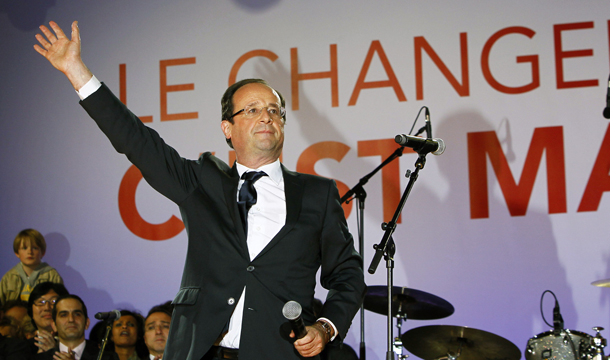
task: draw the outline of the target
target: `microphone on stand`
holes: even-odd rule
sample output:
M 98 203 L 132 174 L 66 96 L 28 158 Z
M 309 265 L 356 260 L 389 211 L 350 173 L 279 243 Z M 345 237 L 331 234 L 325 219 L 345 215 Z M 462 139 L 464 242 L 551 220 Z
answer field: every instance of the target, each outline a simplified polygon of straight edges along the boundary
M 411 148 L 421 155 L 424 155 L 430 152 L 435 155 L 441 155 L 445 150 L 445 145 L 443 140 L 439 138 L 433 139 L 426 139 L 419 137 L 408 135 L 403 134 L 395 135 L 395 142 L 402 146 L 410 147 Z
M 553 319 L 554 329 L 556 333 L 562 332 L 560 331 L 564 329 L 564 321 L 560 312 L 560 308 L 557 299 L 555 302 L 555 306 L 553 310 Z
M 94 317 L 99 320 L 107 320 L 112 321 L 120 318 L 121 314 L 119 310 L 111 310 L 113 311 L 105 312 L 100 312 L 96 313 Z
M 300 339 L 304 337 L 307 333 L 303 321 L 301 317 L 302 309 L 301 305 L 295 301 L 288 301 L 283 307 L 282 312 L 284 316 L 290 323 L 296 337 L 296 339 Z

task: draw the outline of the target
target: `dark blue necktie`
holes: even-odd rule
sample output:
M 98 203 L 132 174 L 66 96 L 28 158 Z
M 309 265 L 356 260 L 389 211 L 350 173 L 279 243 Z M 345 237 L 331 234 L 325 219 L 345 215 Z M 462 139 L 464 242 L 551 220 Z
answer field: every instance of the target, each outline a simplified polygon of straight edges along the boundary
M 254 184 L 257 180 L 264 176 L 267 176 L 266 172 L 261 171 L 257 172 L 248 172 L 244 173 L 241 177 L 244 181 L 239 191 L 238 200 L 238 206 L 240 215 L 244 229 L 247 236 L 247 217 L 249 209 L 257 202 L 257 193 L 255 189 Z

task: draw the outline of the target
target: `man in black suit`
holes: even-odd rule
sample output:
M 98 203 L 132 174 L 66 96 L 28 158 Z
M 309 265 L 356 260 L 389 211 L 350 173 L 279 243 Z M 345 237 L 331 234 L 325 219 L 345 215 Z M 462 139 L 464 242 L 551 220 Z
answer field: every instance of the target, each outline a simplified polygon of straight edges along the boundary
M 80 297 L 73 295 L 65 295 L 58 298 L 52 311 L 53 321 L 53 329 L 57 334 L 59 341 L 57 347 L 36 355 L 35 360 L 93 360 L 97 359 L 99 349 L 96 344 L 85 340 L 85 330 L 88 329 L 90 322 L 88 315 L 86 306 Z M 116 354 L 105 353 L 102 359 L 107 360 L 117 360 Z
M 261 79 L 242 80 L 228 88 L 223 97 L 221 130 L 236 154 L 236 163 L 232 168 L 207 151 L 196 161 L 184 159 L 153 130 L 143 125 L 87 68 L 80 57 L 80 38 L 77 23 L 73 22 L 71 39 L 67 38 L 59 26 L 51 21 L 52 32 L 43 25 L 35 49 L 67 76 L 82 100 L 81 104 L 110 140 L 115 149 L 135 164 L 152 187 L 179 205 L 189 239 L 187 257 L 180 290 L 173 302 L 175 307 L 164 359 L 196 360 L 217 358 L 262 359 L 274 358 L 285 359 L 317 356 L 328 342 L 344 337 L 365 293 L 361 259 L 354 249 L 334 180 L 288 171 L 279 161 L 284 142 L 285 102 L 282 96 Z M 285 330 L 286 321 L 282 314 L 283 305 L 292 299 L 303 306 L 303 319 L 307 325 L 305 337 L 294 341 Z M 321 268 L 321 285 L 329 290 L 320 318 L 314 317 L 312 309 L 317 271 Z M 264 172 L 258 181 L 247 177 L 258 171 Z M 248 212 L 249 202 L 256 205 Z M 258 195 L 258 200 L 252 193 L 252 187 Z

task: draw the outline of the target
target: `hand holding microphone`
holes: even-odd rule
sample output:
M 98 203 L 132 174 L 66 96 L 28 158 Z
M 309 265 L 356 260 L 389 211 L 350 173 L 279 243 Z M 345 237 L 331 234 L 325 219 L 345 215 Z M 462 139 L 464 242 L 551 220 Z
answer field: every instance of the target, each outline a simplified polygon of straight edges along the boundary
M 330 339 L 330 336 L 328 332 L 324 335 L 325 331 L 318 328 L 315 331 L 317 325 L 306 328 L 301 317 L 302 309 L 301 305 L 295 301 L 288 301 L 283 307 L 282 312 L 284 316 L 290 323 L 296 339 L 294 346 L 301 356 L 306 357 L 311 357 L 319 354 L 324 348 L 326 344 Z
M 297 339 L 303 338 L 307 333 L 304 323 L 301 317 L 302 309 L 301 305 L 295 301 L 289 301 L 283 306 L 282 312 L 284 316 L 290 323 L 295 335 Z

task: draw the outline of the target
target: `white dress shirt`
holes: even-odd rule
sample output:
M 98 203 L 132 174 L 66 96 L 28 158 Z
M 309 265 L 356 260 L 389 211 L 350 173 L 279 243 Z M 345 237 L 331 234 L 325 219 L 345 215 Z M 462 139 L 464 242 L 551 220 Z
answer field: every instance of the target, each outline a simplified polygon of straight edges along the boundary
M 248 212 L 248 227 L 247 246 L 251 262 L 257 256 L 285 224 L 286 214 L 286 206 L 283 176 L 279 160 L 256 169 L 250 169 L 236 162 L 237 171 L 240 177 L 244 173 L 252 171 L 263 171 L 269 176 L 263 176 L 253 184 L 257 193 L 257 202 Z M 245 286 L 230 319 L 228 332 L 220 342 L 220 346 L 239 349 L 241 330 L 246 292 Z M 238 193 L 244 181 L 240 179 L 238 186 Z
M 83 342 L 73 349 L 71 349 L 75 356 L 75 360 L 80 360 L 84 351 L 85 346 L 87 342 L 83 340 Z M 65 345 L 63 343 L 59 342 L 59 351 L 61 352 L 68 353 L 70 349 Z

